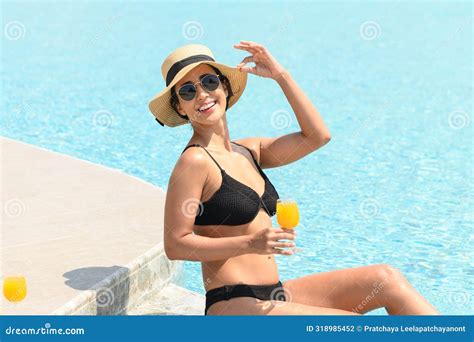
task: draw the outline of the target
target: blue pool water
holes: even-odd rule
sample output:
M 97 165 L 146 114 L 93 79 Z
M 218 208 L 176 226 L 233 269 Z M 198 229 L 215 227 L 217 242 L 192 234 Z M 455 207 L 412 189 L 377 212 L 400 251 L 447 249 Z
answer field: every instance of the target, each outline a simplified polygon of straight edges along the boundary
M 263 43 L 289 71 L 319 109 L 332 134 L 332 141 L 322 149 L 291 165 L 266 171 L 282 197 L 292 197 L 298 201 L 302 215 L 298 244 L 304 251 L 291 257 L 277 257 L 282 280 L 319 272 L 386 262 L 399 268 L 419 291 L 444 314 L 472 314 L 473 300 L 473 235 L 472 12 L 472 3 L 295 3 L 211 2 L 190 3 L 144 2 L 113 4 L 109 2 L 58 3 L 3 3 L 2 70 L 2 135 L 119 169 L 166 189 L 170 172 L 191 134 L 191 127 L 163 128 L 156 123 L 147 108 L 148 100 L 163 87 L 160 69 L 162 60 L 174 48 L 189 43 L 202 43 L 209 46 L 220 61 L 236 65 L 247 54 L 231 47 L 240 40 L 251 40 Z M 232 140 L 250 136 L 276 136 L 297 131 L 299 127 L 283 94 L 274 81 L 250 76 L 244 97 L 227 113 Z M 184 284 L 188 288 L 203 293 L 199 263 L 187 263 Z

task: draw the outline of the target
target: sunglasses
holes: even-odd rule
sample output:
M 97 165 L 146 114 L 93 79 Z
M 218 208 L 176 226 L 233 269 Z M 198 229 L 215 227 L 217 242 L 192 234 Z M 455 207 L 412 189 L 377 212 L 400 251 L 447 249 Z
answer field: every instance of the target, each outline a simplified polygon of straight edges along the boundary
M 212 74 L 208 74 L 200 77 L 201 81 L 194 84 L 190 83 L 187 83 L 181 86 L 178 91 L 179 96 L 185 101 L 190 101 L 194 99 L 197 93 L 197 89 L 195 85 L 200 84 L 207 91 L 213 91 L 217 89 L 220 83 L 219 76 Z

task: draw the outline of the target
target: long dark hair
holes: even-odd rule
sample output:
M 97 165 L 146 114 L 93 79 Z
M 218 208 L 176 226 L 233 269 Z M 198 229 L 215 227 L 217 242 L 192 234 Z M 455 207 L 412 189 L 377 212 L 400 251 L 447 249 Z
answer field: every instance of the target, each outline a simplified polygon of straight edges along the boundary
M 228 92 L 228 94 L 226 98 L 226 110 L 228 109 L 228 105 L 231 97 L 234 95 L 231 86 L 229 79 L 224 75 L 223 75 L 219 69 L 211 65 L 207 64 L 208 65 L 212 68 L 219 77 L 220 80 Z M 178 112 L 177 108 L 178 102 L 179 104 L 178 96 L 175 89 L 175 86 L 173 86 L 170 91 L 171 93 L 170 103 L 172 107 L 179 116 L 184 119 L 188 121 L 189 121 L 189 119 L 187 115 L 183 115 Z

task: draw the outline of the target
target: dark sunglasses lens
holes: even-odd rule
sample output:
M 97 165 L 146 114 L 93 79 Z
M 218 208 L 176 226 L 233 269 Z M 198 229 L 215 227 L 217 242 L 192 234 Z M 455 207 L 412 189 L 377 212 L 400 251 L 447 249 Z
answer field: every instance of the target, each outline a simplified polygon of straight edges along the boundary
M 196 93 L 196 88 L 191 84 L 187 84 L 180 87 L 179 92 L 180 97 L 184 100 L 186 101 L 190 101 L 195 97 Z
M 217 89 L 219 85 L 219 79 L 217 75 L 207 75 L 202 79 L 201 84 L 209 91 L 213 91 Z

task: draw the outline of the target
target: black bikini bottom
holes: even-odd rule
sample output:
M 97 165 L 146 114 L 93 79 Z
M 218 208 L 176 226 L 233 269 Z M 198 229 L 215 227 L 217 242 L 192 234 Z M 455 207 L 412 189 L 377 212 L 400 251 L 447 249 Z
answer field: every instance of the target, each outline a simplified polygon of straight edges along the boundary
M 227 300 L 238 297 L 251 297 L 263 300 L 273 300 L 286 301 L 285 291 L 280 280 L 278 283 L 271 285 L 250 285 L 244 284 L 228 285 L 206 291 L 206 302 L 205 315 L 207 315 L 208 308 L 215 303 L 220 301 Z

